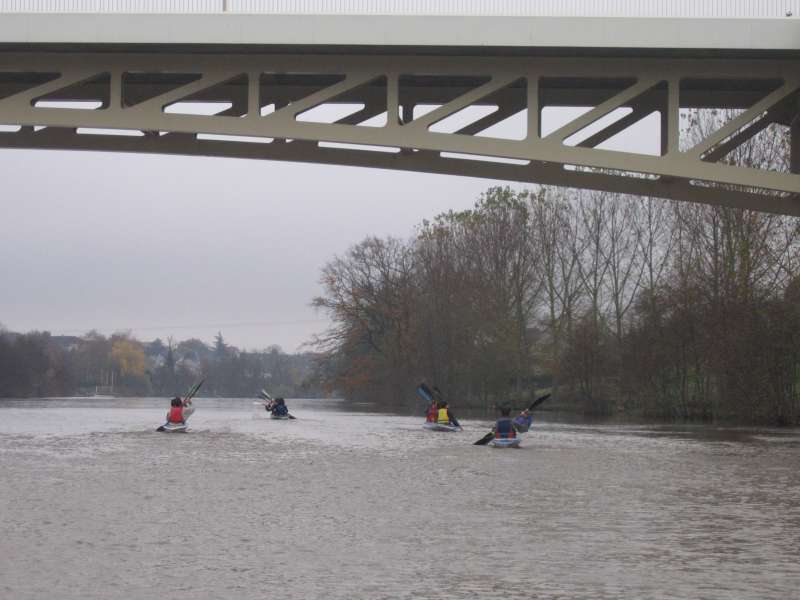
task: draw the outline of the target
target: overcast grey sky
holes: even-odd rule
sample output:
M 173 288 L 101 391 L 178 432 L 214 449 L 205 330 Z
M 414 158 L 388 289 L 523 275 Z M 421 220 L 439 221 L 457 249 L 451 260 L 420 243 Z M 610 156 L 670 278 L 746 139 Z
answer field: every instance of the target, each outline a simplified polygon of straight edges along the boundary
M 310 308 L 311 299 L 320 293 L 319 274 L 324 264 L 368 235 L 408 237 L 422 220 L 447 210 L 469 208 L 488 186 L 507 182 L 357 168 L 232 159 L 56 151 L 0 150 L 0 171 L 4 184 L 0 244 L 0 323 L 12 331 L 48 330 L 55 334 L 82 334 L 94 327 L 107 334 L 117 330 L 130 330 L 140 339 L 197 337 L 209 343 L 219 330 L 230 343 L 253 350 L 276 343 L 291 353 L 328 325 L 325 316 Z M 606 145 L 617 148 L 642 148 L 642 132 L 631 131 Z M 583 111 L 544 115 L 545 134 Z
M 99 153 L 1 150 L 0 155 L 4 185 L 0 247 L 0 322 L 13 331 L 48 330 L 54 333 L 81 334 L 94 327 L 106 333 L 130 328 L 140 340 L 173 335 L 179 339 L 195 336 L 209 342 L 218 329 L 233 344 L 254 349 L 277 343 L 290 352 L 326 326 L 325 317 L 308 306 L 312 298 L 321 292 L 318 281 L 322 265 L 368 235 L 409 237 L 417 223 L 442 211 L 469 207 L 491 182 L 483 180 L 352 168 L 229 159 Z

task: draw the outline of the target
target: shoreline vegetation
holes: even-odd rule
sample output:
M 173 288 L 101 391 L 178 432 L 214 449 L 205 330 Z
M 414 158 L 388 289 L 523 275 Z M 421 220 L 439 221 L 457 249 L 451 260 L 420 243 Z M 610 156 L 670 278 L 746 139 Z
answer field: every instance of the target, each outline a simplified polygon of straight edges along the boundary
M 322 397 L 325 392 L 314 381 L 314 353 L 286 354 L 277 346 L 271 346 L 262 351 L 243 351 L 226 343 L 220 332 L 210 345 L 198 339 L 141 342 L 124 331 L 107 337 L 93 330 L 83 336 L 53 336 L 46 332 L 14 333 L 0 329 L 0 397 L 71 397 L 105 395 L 124 397 L 181 395 L 201 377 L 207 378 L 203 394 L 222 397 L 253 397 L 259 389 L 268 386 L 274 393 L 287 396 Z
M 489 412 L 503 403 L 521 407 L 545 390 L 554 392 L 550 409 L 601 417 L 641 418 L 658 421 L 709 422 L 793 426 L 800 423 L 800 221 L 792 217 L 597 192 L 544 189 L 518 191 L 497 187 L 487 190 L 472 210 L 446 213 L 422 224 L 410 240 L 367 238 L 324 266 L 321 283 L 325 292 L 313 302 L 331 317 L 334 327 L 319 337 L 321 381 L 350 400 L 409 406 L 417 402 L 409 392 L 422 380 L 437 384 L 453 407 Z
M 438 385 L 453 407 L 490 410 L 504 403 L 522 407 L 544 389 L 554 393 L 548 411 L 556 407 L 589 415 L 674 421 L 789 426 L 800 425 L 800 219 L 728 207 L 627 196 L 605 192 L 539 187 L 523 190 L 495 186 L 486 191 L 471 210 L 445 213 L 421 223 L 409 239 L 368 237 L 322 268 L 322 293 L 313 304 L 328 314 L 334 325 L 316 340 L 322 354 L 320 378 L 353 402 L 379 399 L 387 405 L 416 402 L 409 392 L 422 381 Z M 752 168 L 787 171 L 790 153 L 787 127 L 771 126 L 728 154 L 722 162 Z M 736 115 L 734 111 L 701 109 L 682 114 L 681 148 L 689 148 Z

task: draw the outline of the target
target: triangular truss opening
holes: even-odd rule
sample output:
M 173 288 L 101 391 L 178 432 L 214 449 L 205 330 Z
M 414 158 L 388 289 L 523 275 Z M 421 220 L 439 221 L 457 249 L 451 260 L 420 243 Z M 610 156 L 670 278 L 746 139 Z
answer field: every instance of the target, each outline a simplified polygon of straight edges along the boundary
M 231 116 L 240 117 L 246 114 L 248 109 L 248 76 L 244 74 L 238 74 L 219 83 L 206 87 L 166 104 L 163 108 L 164 112 L 175 114 L 215 116 Z
M 634 108 L 628 107 L 616 109 L 564 141 L 566 146 L 593 148 L 600 150 L 614 151 L 655 156 L 664 155 L 665 146 L 662 142 L 662 111 L 652 110 L 653 106 L 647 105 Z M 573 119 L 589 111 L 592 107 L 581 107 L 572 118 Z M 562 109 L 562 117 L 567 109 Z
M 387 124 L 387 76 L 379 76 L 363 84 L 341 93 L 326 101 L 298 114 L 295 119 L 302 122 L 307 122 L 375 127 L 381 127 Z
M 399 76 L 399 101 L 400 113 L 398 117 L 401 123 L 408 124 L 448 104 L 492 80 L 489 76 L 442 75 L 421 75 L 409 74 Z M 430 125 L 434 126 L 444 119 L 440 119 Z
M 265 72 L 260 75 L 259 82 L 259 107 L 262 109 L 273 104 L 275 112 L 338 83 L 344 80 L 345 76 L 341 74 L 298 72 Z
M 433 132 L 494 138 L 519 140 L 527 138 L 527 79 L 522 78 L 489 93 L 471 104 L 432 124 L 428 129 Z M 434 105 L 422 105 L 417 107 L 422 109 L 418 117 L 438 107 Z
M 686 152 L 699 147 L 702 153 L 702 159 L 711 162 L 716 162 L 728 155 L 738 146 L 746 142 L 775 120 L 775 105 L 765 101 L 784 84 L 780 79 L 746 79 L 740 78 L 712 79 L 687 78 L 680 80 L 680 149 Z
M 565 77 L 541 77 L 539 81 L 538 89 L 539 123 L 539 136 L 546 137 L 579 118 L 589 111 L 628 89 L 636 83 L 636 78 Z
M 0 101 L 15 95 L 35 88 L 58 78 L 61 74 L 49 72 L 9 72 L 5 71 L 0 73 Z
M 516 112 L 481 131 L 475 134 L 478 137 L 482 137 L 513 140 L 522 140 L 527 138 L 528 134 L 528 108 Z
M 541 108 L 541 119 L 540 136 L 545 137 L 578 118 L 584 114 L 592 110 L 592 106 L 550 106 Z M 570 140 L 573 138 L 566 138 Z
M 31 104 L 38 108 L 56 108 L 86 110 L 94 110 L 107 108 L 110 103 L 110 84 L 111 78 L 109 73 L 100 73 L 78 82 L 33 98 Z
M 173 91 L 200 79 L 201 75 L 197 73 L 159 72 L 131 72 L 122 73 L 122 107 L 131 107 Z
M 460 110 L 430 126 L 428 131 L 439 133 L 455 133 L 478 121 L 484 120 L 494 114 L 499 110 L 499 106 L 492 104 L 474 104 Z M 422 105 L 416 108 L 421 108 L 420 116 L 437 107 L 434 105 Z
M 594 147 L 599 150 L 623 152 L 655 156 L 663 156 L 663 146 L 661 142 L 661 124 L 662 120 L 661 113 L 656 110 L 641 117 L 636 116 L 631 113 L 635 121 L 620 131 L 608 137 Z
M 590 87 L 589 94 L 584 89 L 576 95 L 593 100 L 593 105 L 579 106 L 567 104 L 568 99 L 559 92 L 562 86 L 554 86 L 550 83 L 545 91 L 558 106 L 545 106 L 541 113 L 541 123 L 542 135 L 562 138 L 563 145 L 659 156 L 665 152 L 665 145 L 662 140 L 662 116 L 667 109 L 668 87 L 666 81 L 654 82 L 627 80 L 603 80 L 593 79 L 579 82 Z M 571 80 L 572 85 L 578 84 Z
M 164 107 L 164 112 L 170 114 L 204 116 L 212 116 L 221 115 L 231 110 L 233 106 L 232 102 L 218 101 L 220 102 L 179 101 L 168 105 Z
M 732 149 L 720 159 L 720 162 L 734 166 L 783 173 L 791 173 L 791 131 L 789 127 L 778 122 L 759 123 L 754 126 L 760 129 L 741 144 Z

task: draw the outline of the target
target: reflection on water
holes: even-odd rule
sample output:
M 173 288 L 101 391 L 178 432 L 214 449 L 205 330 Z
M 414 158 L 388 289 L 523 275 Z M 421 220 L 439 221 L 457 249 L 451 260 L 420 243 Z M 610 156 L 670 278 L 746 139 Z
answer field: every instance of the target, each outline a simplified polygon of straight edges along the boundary
M 155 433 L 167 409 L 165 400 L 65 400 L 0 402 L 0 598 L 26 599 L 277 598 L 687 598 L 796 598 L 800 583 L 796 553 L 800 543 L 800 431 L 591 425 L 537 422 L 519 451 L 472 446 L 487 430 L 488 421 L 464 419 L 465 433 L 423 432 L 420 418 L 359 412 L 331 401 L 289 401 L 295 421 L 273 421 L 249 400 L 198 399 L 188 435 Z

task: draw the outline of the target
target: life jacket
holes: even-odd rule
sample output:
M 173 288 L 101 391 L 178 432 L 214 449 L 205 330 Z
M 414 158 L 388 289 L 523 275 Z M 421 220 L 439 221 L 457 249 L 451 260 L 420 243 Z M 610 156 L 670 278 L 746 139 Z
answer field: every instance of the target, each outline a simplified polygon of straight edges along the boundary
M 278 416 L 284 416 L 288 415 L 288 409 L 285 404 L 280 404 L 275 406 L 272 410 L 272 414 Z
M 426 419 L 427 422 L 435 422 L 437 417 L 437 406 L 434 402 L 429 408 L 427 412 Z
M 495 432 L 495 438 L 502 439 L 516 438 L 516 432 L 512 420 L 509 418 L 504 418 L 496 421 Z
M 449 412 L 447 408 L 439 408 L 438 413 L 437 422 L 440 424 L 450 424 L 450 417 Z
M 170 408 L 168 418 L 168 422 L 173 423 L 184 423 L 183 410 L 183 406 L 174 406 Z

